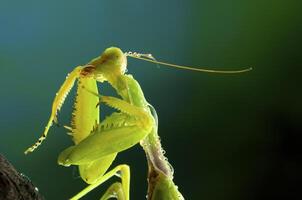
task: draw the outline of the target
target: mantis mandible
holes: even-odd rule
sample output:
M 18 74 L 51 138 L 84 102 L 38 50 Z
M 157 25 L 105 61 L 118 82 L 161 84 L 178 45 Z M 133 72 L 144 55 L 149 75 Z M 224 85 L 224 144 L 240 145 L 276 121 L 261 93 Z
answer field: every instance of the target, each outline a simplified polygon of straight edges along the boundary
M 132 147 L 136 144 L 140 143 L 146 152 L 150 170 L 158 172 L 158 178 L 160 185 L 153 188 L 155 192 L 163 188 L 170 186 L 176 191 L 178 191 L 172 180 L 173 178 L 173 173 L 165 159 L 160 164 L 153 156 L 159 156 L 164 158 L 161 151 L 150 148 L 150 144 L 160 145 L 157 134 L 157 116 L 155 110 L 146 100 L 139 84 L 130 74 L 126 74 L 127 61 L 127 57 L 132 57 L 163 65 L 184 69 L 204 72 L 223 73 L 238 73 L 249 71 L 250 69 L 234 71 L 220 71 L 199 69 L 171 64 L 157 61 L 149 54 L 127 53 L 123 53 L 119 48 L 111 47 L 105 50 L 100 56 L 94 59 L 84 66 L 78 66 L 69 74 L 57 93 L 52 105 L 51 115 L 42 135 L 34 145 L 26 150 L 25 154 L 32 152 L 46 139 L 48 131 L 54 122 L 57 123 L 57 113 L 61 108 L 69 92 L 72 88 L 76 80 L 78 80 L 77 94 L 74 105 L 71 127 L 65 127 L 69 130 L 75 145 L 69 147 L 62 152 L 58 158 L 58 164 L 65 166 L 78 165 L 81 178 L 90 185 L 70 199 L 75 200 L 80 198 L 116 174 L 121 177 L 121 182 L 116 182 L 110 186 L 101 199 L 108 199 L 113 197 L 122 200 L 129 200 L 130 178 L 130 167 L 124 164 L 118 166 L 107 172 L 113 161 L 118 153 Z M 99 95 L 96 83 L 107 81 L 115 90 L 121 98 Z M 100 110 L 95 106 L 100 104 L 104 104 L 119 111 L 107 116 L 101 123 L 99 118 Z M 170 198 L 177 199 L 183 198 L 179 192 L 178 197 L 167 194 L 164 199 Z M 158 195 L 163 195 L 159 192 L 148 199 L 158 199 Z

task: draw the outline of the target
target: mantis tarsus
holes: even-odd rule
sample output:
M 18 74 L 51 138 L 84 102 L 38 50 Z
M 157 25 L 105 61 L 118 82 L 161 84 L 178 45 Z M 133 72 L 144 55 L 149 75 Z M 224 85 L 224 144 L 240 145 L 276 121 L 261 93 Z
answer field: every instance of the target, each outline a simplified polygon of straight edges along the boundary
M 57 122 L 56 116 L 76 80 L 78 80 L 77 94 L 74 106 L 71 127 L 67 127 L 69 130 L 75 145 L 64 150 L 58 157 L 58 163 L 63 166 L 78 165 L 81 178 L 90 185 L 71 199 L 75 200 L 80 198 L 96 187 L 104 182 L 112 176 L 117 175 L 121 177 L 121 182 L 113 183 L 101 199 L 108 199 L 113 197 L 122 200 L 129 200 L 130 170 L 128 165 L 120 165 L 107 172 L 117 153 L 129 148 L 138 143 L 142 145 L 147 155 L 149 166 L 149 183 L 153 181 L 153 186 L 149 186 L 148 199 L 183 199 L 173 181 L 173 172 L 170 167 L 163 154 L 157 134 L 157 116 L 155 111 L 145 98 L 139 83 L 134 79 L 132 75 L 126 74 L 127 57 L 132 57 L 164 65 L 185 69 L 207 72 L 222 73 L 238 73 L 250 70 L 250 69 L 235 71 L 219 71 L 199 69 L 170 64 L 162 62 L 156 61 L 150 54 L 124 53 L 118 48 L 114 47 L 109 47 L 102 54 L 85 65 L 76 67 L 68 76 L 56 95 L 52 107 L 51 115 L 43 134 L 36 143 L 25 151 L 26 154 L 35 150 L 42 142 L 46 137 L 49 129 L 54 122 Z M 99 95 L 96 82 L 108 81 L 121 98 Z M 99 118 L 99 108 L 95 107 L 101 103 L 114 108 L 119 111 L 114 113 L 107 117 L 101 122 Z M 168 190 L 172 192 L 162 192 Z

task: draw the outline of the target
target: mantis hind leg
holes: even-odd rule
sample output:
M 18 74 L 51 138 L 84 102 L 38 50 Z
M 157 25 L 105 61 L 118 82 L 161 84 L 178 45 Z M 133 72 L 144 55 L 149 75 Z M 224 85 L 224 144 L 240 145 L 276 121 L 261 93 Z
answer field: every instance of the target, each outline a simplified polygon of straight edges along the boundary
M 94 183 L 88 186 L 76 195 L 69 200 L 77 200 L 84 196 L 91 191 L 106 181 L 110 178 L 116 175 L 120 177 L 121 179 L 121 183 L 117 182 L 113 184 L 110 186 L 102 197 L 101 200 L 105 200 L 111 198 L 116 198 L 120 200 L 129 200 L 130 182 L 130 169 L 128 165 L 122 164 L 124 165 L 119 165 L 105 174 L 101 177 Z

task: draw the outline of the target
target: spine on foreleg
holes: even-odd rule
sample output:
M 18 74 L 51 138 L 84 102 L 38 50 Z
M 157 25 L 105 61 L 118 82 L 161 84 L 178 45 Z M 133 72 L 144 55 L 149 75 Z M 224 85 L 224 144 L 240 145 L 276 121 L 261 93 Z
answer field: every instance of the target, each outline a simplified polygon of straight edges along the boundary
M 94 93 L 98 93 L 97 82 L 92 78 L 83 77 L 79 79 L 78 84 L 75 101 L 73 108 L 72 119 L 71 121 L 73 141 L 77 144 L 89 135 L 99 122 L 99 117 L 100 113 L 99 108 L 100 107 L 96 108 L 97 103 L 99 102 L 99 98 L 88 91 L 93 91 Z

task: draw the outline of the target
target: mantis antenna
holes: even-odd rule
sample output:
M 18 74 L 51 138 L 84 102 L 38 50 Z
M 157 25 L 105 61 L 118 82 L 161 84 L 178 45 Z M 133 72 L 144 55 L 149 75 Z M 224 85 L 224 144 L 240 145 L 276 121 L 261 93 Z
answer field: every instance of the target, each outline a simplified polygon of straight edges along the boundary
M 158 61 L 151 55 L 153 54 L 144 54 L 133 52 L 126 52 L 125 55 L 133 58 L 142 60 L 153 63 L 171 67 L 177 68 L 185 70 L 196 71 L 200 72 L 213 73 L 229 74 L 242 73 L 247 72 L 252 70 L 252 67 L 240 70 L 213 70 L 197 68 L 186 66 L 178 65 L 164 62 Z

